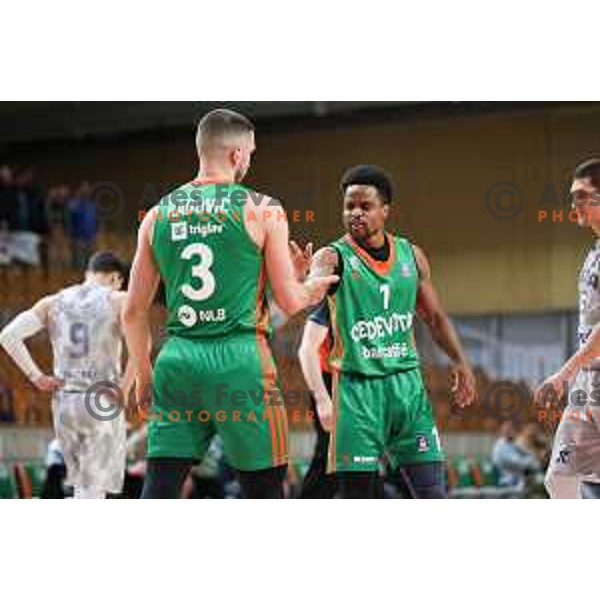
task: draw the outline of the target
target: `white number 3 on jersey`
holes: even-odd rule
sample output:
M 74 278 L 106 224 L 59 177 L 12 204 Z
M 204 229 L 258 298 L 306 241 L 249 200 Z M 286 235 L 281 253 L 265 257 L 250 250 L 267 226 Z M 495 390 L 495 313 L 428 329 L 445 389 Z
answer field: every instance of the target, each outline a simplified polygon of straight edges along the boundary
M 200 257 L 200 263 L 192 267 L 191 272 L 193 278 L 199 280 L 201 285 L 198 289 L 189 284 L 182 285 L 181 292 L 189 299 L 195 301 L 205 301 L 214 294 L 216 286 L 216 281 L 214 276 L 210 269 L 213 265 L 214 261 L 214 256 L 210 247 L 201 243 L 197 243 L 186 246 L 180 257 L 185 260 L 191 260 L 196 257 Z

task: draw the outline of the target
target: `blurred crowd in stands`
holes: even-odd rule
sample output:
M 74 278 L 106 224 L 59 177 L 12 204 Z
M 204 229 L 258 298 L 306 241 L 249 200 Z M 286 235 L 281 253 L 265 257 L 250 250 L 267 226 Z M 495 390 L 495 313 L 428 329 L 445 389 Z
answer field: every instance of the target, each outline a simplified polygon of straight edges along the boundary
M 17 265 L 23 268 L 39 266 L 47 277 L 51 264 L 53 269 L 67 268 L 82 269 L 95 249 L 99 228 L 96 206 L 91 194 L 91 185 L 87 182 L 82 182 L 75 189 L 63 184 L 46 189 L 37 179 L 31 167 L 16 169 L 5 165 L 0 167 L 0 266 Z
M 539 423 L 531 422 L 521 425 L 511 421 L 507 421 L 501 424 L 498 438 L 492 452 L 492 461 L 498 472 L 500 486 L 513 487 L 519 490 L 543 484 L 543 476 L 550 458 L 551 449 L 548 436 L 543 433 Z

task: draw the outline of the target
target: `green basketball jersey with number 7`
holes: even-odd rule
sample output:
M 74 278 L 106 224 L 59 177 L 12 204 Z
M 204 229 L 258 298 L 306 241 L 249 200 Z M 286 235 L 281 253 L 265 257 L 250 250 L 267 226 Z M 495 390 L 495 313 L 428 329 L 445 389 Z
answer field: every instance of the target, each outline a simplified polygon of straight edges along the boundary
M 157 207 L 152 240 L 153 254 L 165 285 L 168 314 L 167 328 L 170 335 L 187 338 L 213 338 L 244 332 L 270 333 L 265 291 L 266 277 L 262 251 L 249 236 L 245 226 L 244 205 L 259 195 L 238 184 L 192 182 L 181 187 L 162 199 Z M 246 218 L 253 218 L 251 209 Z
M 386 262 L 377 262 L 348 235 L 332 245 L 338 252 L 343 265 L 342 279 L 336 293 L 329 298 L 333 343 L 329 361 L 334 370 L 367 376 L 380 377 L 412 369 L 420 364 L 415 346 L 413 325 L 419 281 L 418 270 L 411 245 L 407 240 L 389 235 L 390 255 Z

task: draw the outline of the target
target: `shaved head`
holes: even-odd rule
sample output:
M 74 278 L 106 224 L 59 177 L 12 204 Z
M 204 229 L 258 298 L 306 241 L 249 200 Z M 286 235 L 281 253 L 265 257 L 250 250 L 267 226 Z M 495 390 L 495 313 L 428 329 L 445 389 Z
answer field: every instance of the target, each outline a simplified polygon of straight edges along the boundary
M 250 120 L 237 112 L 225 109 L 218 109 L 209 113 L 203 117 L 198 126 L 196 141 L 199 154 L 210 154 L 217 150 L 226 148 L 239 143 L 240 139 L 253 135 L 254 130 L 254 126 Z
M 202 118 L 198 126 L 196 141 L 200 163 L 200 172 L 206 175 L 224 177 L 238 183 L 244 179 L 250 167 L 252 154 L 255 150 L 254 127 L 250 120 L 238 113 L 225 109 L 219 109 L 211 112 Z

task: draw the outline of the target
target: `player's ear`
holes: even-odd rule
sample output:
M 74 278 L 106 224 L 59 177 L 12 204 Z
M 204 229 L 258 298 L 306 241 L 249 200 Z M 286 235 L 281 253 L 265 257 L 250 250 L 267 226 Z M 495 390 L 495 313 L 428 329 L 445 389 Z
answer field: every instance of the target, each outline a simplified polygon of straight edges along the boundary
M 111 287 L 118 291 L 121 290 L 123 283 L 123 278 L 120 274 L 116 273 L 114 273 L 111 278 Z
M 386 218 L 387 219 L 389 215 L 390 206 L 388 203 L 384 203 L 383 208 L 383 212 L 384 218 Z
M 231 162 L 233 166 L 236 166 L 240 164 L 242 160 L 242 149 L 239 147 L 237 147 L 231 151 L 230 158 Z

